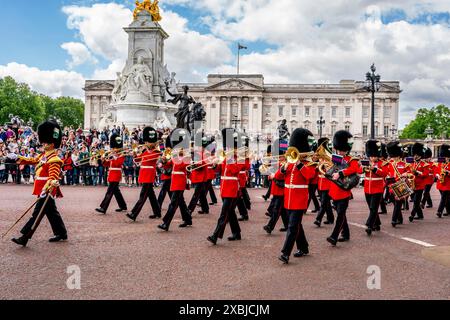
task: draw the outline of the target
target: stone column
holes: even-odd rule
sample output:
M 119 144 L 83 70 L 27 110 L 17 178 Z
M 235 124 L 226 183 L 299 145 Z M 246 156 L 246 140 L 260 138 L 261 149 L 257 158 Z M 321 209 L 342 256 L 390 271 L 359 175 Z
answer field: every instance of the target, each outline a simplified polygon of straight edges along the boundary
M 92 110 L 91 112 L 92 106 L 91 96 L 86 96 L 85 101 L 84 120 L 84 128 L 87 129 L 91 127 L 91 116 Z
M 232 97 L 230 96 L 229 96 L 225 98 L 227 98 L 227 126 L 231 128 L 232 126 L 232 121 L 231 123 L 232 117 L 232 105 L 231 100 L 232 102 Z

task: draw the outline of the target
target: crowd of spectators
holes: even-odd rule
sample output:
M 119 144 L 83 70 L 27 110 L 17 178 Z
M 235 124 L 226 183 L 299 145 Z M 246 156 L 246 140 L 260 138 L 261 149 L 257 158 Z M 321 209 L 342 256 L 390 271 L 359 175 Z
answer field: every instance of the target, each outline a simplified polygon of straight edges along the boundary
M 142 138 L 142 127 L 130 131 L 125 127 L 115 126 L 111 128 L 107 127 L 100 131 L 94 129 L 90 130 L 68 127 L 64 128 L 64 134 L 61 147 L 58 151 L 60 158 L 64 161 L 61 185 L 88 186 L 107 185 L 107 168 L 103 166 L 103 162 L 99 159 L 86 160 L 94 153 L 103 150 L 109 150 L 109 136 L 115 133 L 121 135 L 125 146 L 137 145 Z M 33 182 L 34 172 L 34 166 L 16 164 L 17 156 L 30 157 L 35 157 L 43 151 L 39 149 L 37 134 L 30 126 L 11 127 L 6 126 L 0 129 L 0 183 L 29 184 Z M 123 168 L 124 182 L 129 187 L 138 186 L 139 167 L 133 160 L 133 155 L 131 151 L 126 157 Z M 249 187 L 260 188 L 267 184 L 267 179 L 261 176 L 259 169 L 262 163 L 260 158 L 254 158 L 252 163 L 250 172 L 251 176 Z M 217 187 L 220 182 L 219 175 L 214 183 Z M 171 130 L 166 129 L 162 133 L 165 137 Z

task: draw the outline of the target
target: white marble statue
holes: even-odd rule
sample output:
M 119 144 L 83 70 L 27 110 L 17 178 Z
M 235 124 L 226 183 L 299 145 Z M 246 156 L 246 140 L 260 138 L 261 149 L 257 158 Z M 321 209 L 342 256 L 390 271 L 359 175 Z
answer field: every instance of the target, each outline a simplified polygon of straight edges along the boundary
M 131 67 L 127 75 L 127 80 L 126 82 L 128 87 L 128 91 L 138 91 L 149 98 L 152 94 L 153 73 L 149 66 L 145 64 L 144 58 L 141 56 L 139 56 L 136 64 Z

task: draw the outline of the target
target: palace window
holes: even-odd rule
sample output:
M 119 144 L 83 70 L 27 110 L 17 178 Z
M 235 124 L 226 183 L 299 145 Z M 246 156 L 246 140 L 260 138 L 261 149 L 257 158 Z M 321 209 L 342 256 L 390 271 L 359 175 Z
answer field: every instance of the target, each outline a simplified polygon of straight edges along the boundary
M 292 106 L 291 113 L 293 117 L 296 117 L 297 115 L 297 106 Z
M 369 107 L 363 107 L 363 116 L 364 118 L 368 118 L 369 116 Z
M 375 118 L 379 118 L 380 107 L 379 106 L 375 106 Z
M 331 126 L 331 135 L 334 135 L 336 131 L 336 126 L 337 125 L 333 124 Z
M 278 109 L 279 113 L 278 111 L 279 117 L 283 117 L 284 115 L 284 106 L 279 106 Z
M 389 135 L 389 126 L 384 126 L 384 137 L 386 137 L 386 139 Z
M 332 116 L 333 118 L 337 117 L 337 107 L 332 107 Z
M 375 127 L 375 136 L 378 136 L 379 134 L 379 127 L 377 124 Z
M 345 130 L 349 132 L 351 132 L 351 126 L 349 125 L 345 125 Z
M 305 108 L 305 117 L 310 117 L 310 108 L 311 107 L 307 106 Z
M 366 137 L 367 137 L 368 133 L 368 126 L 367 125 L 363 125 L 363 136 Z
M 346 107 L 345 110 L 345 116 L 348 118 L 352 117 L 351 116 L 351 107 Z
M 324 107 L 322 106 L 321 105 L 318 109 L 318 117 L 323 117 L 324 115 L 323 110 L 324 112 Z
M 390 118 L 391 116 L 391 107 L 389 106 L 385 106 L 384 109 L 384 118 Z

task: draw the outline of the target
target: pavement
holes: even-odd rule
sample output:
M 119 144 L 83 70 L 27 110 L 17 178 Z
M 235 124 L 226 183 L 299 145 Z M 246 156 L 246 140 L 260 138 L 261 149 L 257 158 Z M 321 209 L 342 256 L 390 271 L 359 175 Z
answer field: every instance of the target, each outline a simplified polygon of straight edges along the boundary
M 273 300 L 344 299 L 450 299 L 450 218 L 437 219 L 435 209 L 425 209 L 425 220 L 411 223 L 407 219 L 408 213 L 404 213 L 406 223 L 395 229 L 390 226 L 392 206 L 388 206 L 389 215 L 382 215 L 382 231 L 368 237 L 363 228 L 368 212 L 361 188 L 356 190 L 348 212 L 352 241 L 332 247 L 325 241 L 331 232 L 331 226 L 316 227 L 312 224 L 316 215 L 309 213 L 304 220 L 305 231 L 310 245 L 310 255 L 302 258 L 292 257 L 288 266 L 277 260 L 286 235 L 277 231 L 268 236 L 262 228 L 268 221 L 264 214 L 269 203 L 261 199 L 264 189 L 250 190 L 253 205 L 249 221 L 241 223 L 243 240 L 239 242 L 220 241 L 215 247 L 205 240 L 214 230 L 220 211 L 220 204 L 211 208 L 211 215 L 202 216 L 194 213 L 193 228 L 179 229 L 180 215 L 178 211 L 168 233 L 157 229 L 158 221 L 149 220 L 150 204 L 146 204 L 136 223 L 128 222 L 123 213 L 115 213 L 116 204 L 114 199 L 107 215 L 96 214 L 94 210 L 100 203 L 106 190 L 104 187 L 63 187 L 64 198 L 56 202 L 69 231 L 69 242 L 53 244 L 47 242 L 52 233 L 45 218 L 26 249 L 11 243 L 10 238 L 17 235 L 23 221 L 0 244 L 0 299 L 131 299 L 220 300 L 263 299 Z M 0 185 L 0 232 L 4 233 L 33 201 L 31 186 L 10 185 Z M 122 190 L 130 210 L 138 198 L 140 189 L 123 187 Z M 438 193 L 433 189 L 432 196 L 436 207 L 438 203 Z M 185 197 L 190 199 L 191 190 Z M 167 210 L 167 199 L 163 209 Z M 228 226 L 225 235 L 230 233 Z

